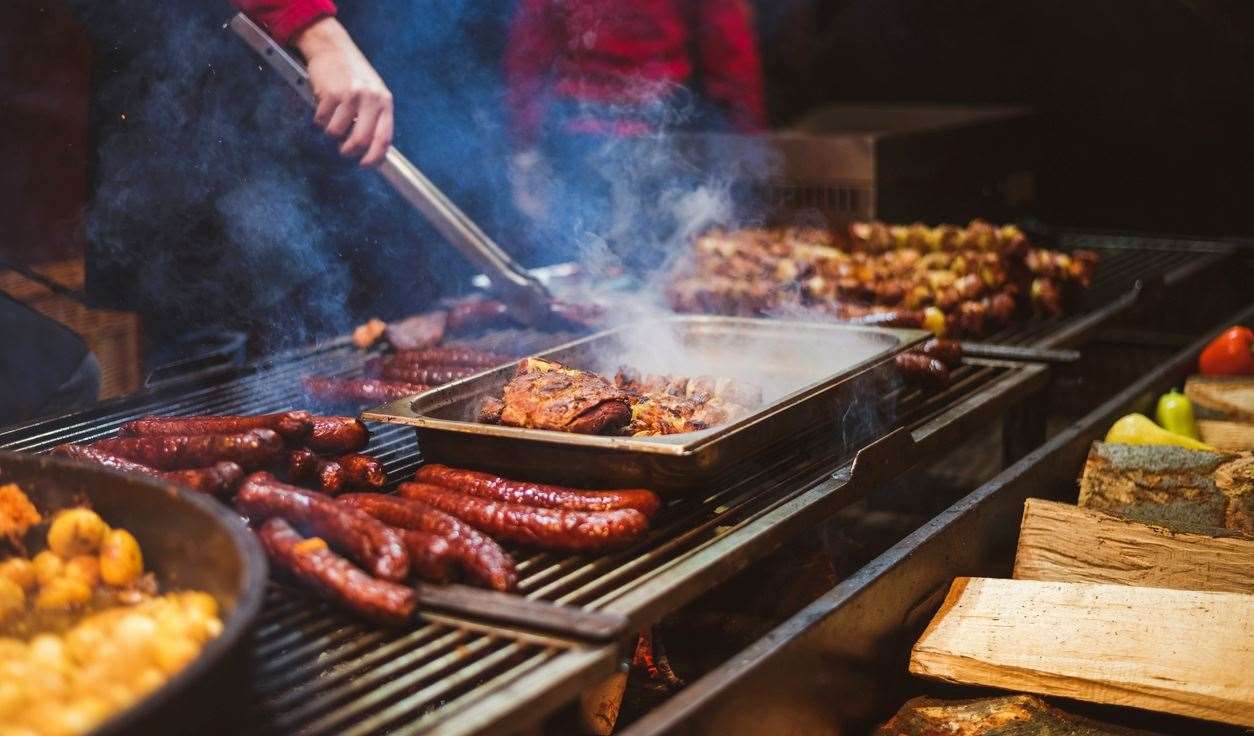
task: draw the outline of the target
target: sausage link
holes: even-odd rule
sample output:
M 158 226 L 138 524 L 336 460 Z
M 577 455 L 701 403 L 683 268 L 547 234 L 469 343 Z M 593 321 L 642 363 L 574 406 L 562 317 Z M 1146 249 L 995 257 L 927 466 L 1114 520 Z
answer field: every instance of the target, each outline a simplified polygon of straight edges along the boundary
M 371 456 L 358 453 L 349 453 L 335 458 L 335 462 L 342 467 L 346 486 L 359 489 L 368 490 L 381 488 L 387 484 L 387 474 L 382 462 Z
M 271 562 L 337 604 L 370 620 L 387 625 L 402 625 L 411 620 L 416 608 L 416 595 L 412 588 L 374 578 L 325 546 L 320 540 L 303 538 L 288 522 L 280 518 L 270 518 L 259 528 L 258 536 Z
M 385 379 L 434 386 L 451 382 L 478 372 L 478 368 L 454 366 L 427 366 L 395 362 L 389 359 L 384 359 L 367 365 L 367 371 L 376 372 Z
M 235 498 L 235 508 L 250 519 L 258 520 L 277 516 L 287 520 L 303 530 L 324 538 L 332 545 L 367 568 L 372 574 L 384 580 L 403 581 L 408 573 L 408 555 L 403 541 L 398 533 L 370 515 L 337 502 L 325 495 L 281 483 L 269 473 L 259 472 L 248 476 L 240 487 Z
M 954 369 L 961 365 L 963 357 L 962 347 L 959 342 L 940 338 L 930 338 L 921 347 L 919 351 L 930 357 L 941 361 L 947 368 Z
M 173 470 L 206 467 L 222 461 L 235 462 L 247 470 L 270 466 L 279 460 L 283 447 L 283 441 L 275 431 L 267 429 L 255 429 L 239 434 L 141 436 L 109 438 L 96 441 L 92 447 L 162 470 Z
M 342 465 L 333 460 L 327 460 L 319 458 L 315 463 L 315 475 L 319 488 L 322 492 L 333 496 L 338 495 L 345 490 L 346 482 L 346 473 Z
M 429 463 L 419 468 L 415 475 L 417 481 L 445 487 L 453 490 L 487 499 L 530 506 L 578 511 L 606 511 L 625 508 L 634 509 L 650 518 L 656 513 L 660 505 L 659 497 L 651 491 L 643 489 L 627 489 L 596 491 L 505 479 L 488 473 L 453 468 L 439 464 Z
M 306 376 L 302 380 L 305 391 L 316 399 L 327 402 L 338 402 L 360 404 L 376 404 L 399 399 L 429 390 L 429 386 L 385 379 Z
M 120 428 L 120 435 L 127 436 L 205 435 L 220 434 L 236 434 L 256 429 L 268 429 L 276 432 L 289 442 L 298 443 L 308 437 L 313 429 L 312 417 L 305 411 L 288 411 L 280 413 L 248 416 L 229 415 L 211 416 L 176 416 L 166 417 L 150 416 L 124 423 Z
M 517 357 L 498 354 L 467 348 L 445 347 L 436 347 L 418 350 L 398 350 L 390 357 L 394 363 L 418 366 L 461 367 L 485 369 L 507 364 L 515 361 Z
M 361 421 L 353 417 L 327 416 L 315 416 L 313 420 L 314 425 L 312 434 L 307 443 L 307 447 L 317 453 L 334 455 L 359 451 L 369 443 L 369 431 Z
M 298 448 L 287 451 L 281 461 L 282 471 L 282 476 L 290 483 L 302 484 L 315 479 L 318 460 L 317 455 L 307 448 Z
M 485 329 L 513 323 L 508 306 L 499 300 L 483 299 L 473 299 L 459 302 L 447 310 L 446 330 L 450 333 Z
M 537 548 L 567 551 L 597 551 L 629 543 L 647 531 L 649 520 L 641 513 L 633 509 L 593 512 L 539 508 L 487 500 L 430 484 L 410 482 L 401 484 L 398 490 L 403 497 L 421 501 L 448 513 L 497 538 Z
M 950 377 L 948 368 L 939 360 L 920 353 L 903 353 L 896 356 L 895 361 L 897 367 L 902 376 L 907 382 L 931 389 L 937 389 L 945 387 L 949 383 Z
M 112 469 L 160 478 L 181 484 L 197 491 L 220 496 L 228 494 L 242 479 L 244 471 L 237 463 L 224 461 L 210 467 L 176 471 L 162 471 L 146 465 L 128 460 L 95 447 L 71 444 L 63 444 L 53 448 L 51 452 L 55 455 L 91 462 Z
M 353 493 L 338 497 L 337 502 L 363 511 L 391 526 L 405 529 L 429 532 L 444 538 L 450 545 L 452 555 L 467 576 L 496 590 L 505 591 L 513 589 L 518 578 L 513 559 L 495 541 L 459 519 L 420 502 L 386 494 L 372 493 Z
M 445 583 L 452 578 L 454 560 L 450 543 L 442 537 L 434 533 L 418 530 L 399 530 L 409 553 L 411 572 L 418 578 L 432 582 Z

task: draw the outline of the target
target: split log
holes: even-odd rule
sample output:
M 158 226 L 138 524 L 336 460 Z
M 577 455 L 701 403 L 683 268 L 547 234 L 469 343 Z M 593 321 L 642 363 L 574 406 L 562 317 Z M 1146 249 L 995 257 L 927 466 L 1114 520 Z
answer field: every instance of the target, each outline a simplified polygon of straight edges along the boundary
M 1254 421 L 1254 377 L 1236 376 L 1209 376 L 1195 375 L 1187 379 L 1185 386 L 1185 394 L 1191 401 L 1198 416 L 1205 418 L 1224 418 L 1242 421 Z
M 1079 505 L 1179 531 L 1204 533 L 1212 528 L 1226 528 L 1254 535 L 1254 455 L 1192 450 L 1173 446 L 1127 445 L 1095 442 L 1092 446 L 1081 476 Z
M 1041 499 L 1026 500 L 1013 573 L 1014 579 L 1065 582 L 1104 583 L 1188 590 L 1222 591 L 1254 594 L 1254 538 L 1221 529 L 1212 534 L 1181 533 L 1070 505 Z
M 1234 451 L 1249 451 L 1254 450 L 1254 423 L 1225 421 L 1219 420 L 1198 420 L 1197 424 L 1199 433 L 1203 442 L 1221 450 Z
M 1074 715 L 1053 707 L 1037 697 L 1026 694 L 968 700 L 947 700 L 924 697 L 912 698 L 887 722 L 876 730 L 873 736 L 1003 736 L 1012 732 L 1016 736 L 1154 736 L 1149 732 L 1113 725 Z
M 1233 593 L 1190 591 L 1108 585 L 969 578 L 955 580 L 942 607 L 911 651 L 910 673 L 949 682 L 980 685 L 1156 711 L 1244 726 L 1254 726 L 1254 632 L 1254 596 Z

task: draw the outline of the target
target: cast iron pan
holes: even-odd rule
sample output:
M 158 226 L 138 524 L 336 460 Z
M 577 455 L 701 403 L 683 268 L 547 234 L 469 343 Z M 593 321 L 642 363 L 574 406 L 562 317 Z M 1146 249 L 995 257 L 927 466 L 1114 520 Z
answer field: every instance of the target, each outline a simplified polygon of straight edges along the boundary
M 0 483 L 17 483 L 46 518 L 53 512 L 86 499 L 109 525 L 128 529 L 137 539 L 143 552 L 145 568 L 155 573 L 161 592 L 183 589 L 204 590 L 217 600 L 224 626 L 221 635 L 206 644 L 199 657 L 148 697 L 107 721 L 90 736 L 150 733 L 224 732 L 223 715 L 239 711 L 248 636 L 261 606 L 267 575 L 266 561 L 260 545 L 239 516 L 214 499 L 156 479 L 107 470 L 93 465 L 53 457 L 0 452 Z

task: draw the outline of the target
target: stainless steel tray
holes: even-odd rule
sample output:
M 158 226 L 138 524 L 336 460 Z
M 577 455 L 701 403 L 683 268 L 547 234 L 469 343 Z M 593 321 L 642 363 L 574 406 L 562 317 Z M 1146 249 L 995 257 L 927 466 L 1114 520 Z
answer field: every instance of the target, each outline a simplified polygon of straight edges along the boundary
M 483 398 L 497 396 L 514 373 L 513 364 L 489 370 L 414 397 L 399 400 L 362 414 L 365 419 L 416 426 L 421 453 L 428 460 L 542 481 L 590 487 L 645 486 L 664 493 L 688 492 L 718 484 L 785 446 L 794 450 L 800 443 L 840 443 L 845 425 L 887 419 L 865 397 L 882 386 L 893 356 L 927 339 L 925 331 L 709 316 L 678 316 L 645 321 L 591 335 L 539 354 L 573 366 L 610 374 L 624 363 L 646 372 L 725 376 L 764 387 L 764 406 L 744 418 L 702 431 L 659 437 L 604 437 L 476 423 L 474 415 Z

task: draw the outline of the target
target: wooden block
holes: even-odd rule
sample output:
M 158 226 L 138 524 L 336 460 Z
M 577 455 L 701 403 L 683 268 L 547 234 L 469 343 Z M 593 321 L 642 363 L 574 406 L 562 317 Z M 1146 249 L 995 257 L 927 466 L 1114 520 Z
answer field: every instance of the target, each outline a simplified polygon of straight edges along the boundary
M 1234 451 L 1249 451 L 1254 450 L 1254 423 L 1237 422 L 1218 420 L 1198 420 L 1197 424 L 1199 433 L 1203 442 L 1221 450 Z
M 1254 597 L 1237 593 L 1186 591 L 1113 585 L 968 578 L 956 579 L 942 607 L 911 651 L 910 673 L 950 682 L 980 685 L 1150 710 L 1244 726 L 1254 725 Z
M 1067 582 L 1105 583 L 1189 590 L 1223 591 L 1254 594 L 1254 538 L 1221 529 L 1212 534 L 1181 533 L 1070 505 L 1041 499 L 1026 500 L 1013 573 L 1014 579 Z
M 968 700 L 946 700 L 924 697 L 912 698 L 887 722 L 877 729 L 873 736 L 1008 736 L 1137 736 L 1154 736 L 1149 732 L 1117 726 L 1074 715 L 1053 707 L 1037 697 L 1026 694 Z
M 1185 394 L 1193 404 L 1198 416 L 1206 418 L 1212 417 L 1254 422 L 1254 377 L 1236 376 L 1206 376 L 1196 375 L 1188 378 L 1185 385 Z
M 1214 528 L 1226 528 L 1254 535 L 1254 456 L 1233 453 L 1201 451 L 1172 446 L 1129 445 L 1095 442 L 1086 461 L 1080 483 L 1079 505 L 1179 531 L 1204 532 Z

